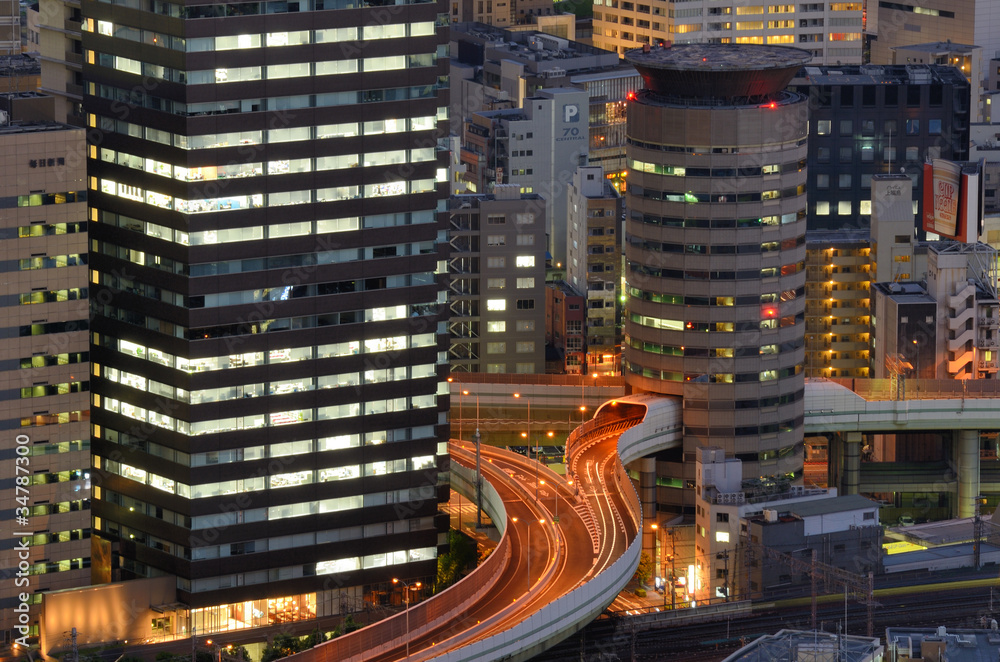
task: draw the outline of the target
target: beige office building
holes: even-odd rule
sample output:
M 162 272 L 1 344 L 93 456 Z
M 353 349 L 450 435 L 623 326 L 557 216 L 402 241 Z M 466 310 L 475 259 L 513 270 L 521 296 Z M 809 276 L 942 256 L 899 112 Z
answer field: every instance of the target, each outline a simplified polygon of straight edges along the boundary
M 795 46 L 812 53 L 812 64 L 862 64 L 864 14 L 862 2 L 790 2 L 778 4 L 751 0 L 632 0 L 594 0 L 594 46 L 621 53 L 648 44 L 654 45 L 658 42 L 777 45 Z
M 4 428 L 0 465 L 4 478 L 0 499 L 5 508 L 8 539 L 0 552 L 0 567 L 18 574 L 6 575 L 0 591 L 0 627 L 5 645 L 26 636 L 31 644 L 38 633 L 37 616 L 43 592 L 83 586 L 91 582 L 90 464 L 87 231 L 84 130 L 57 124 L 27 123 L 0 127 L 0 219 L 0 243 L 4 323 L 0 331 L 4 340 L 0 349 L 0 404 Z M 12 649 L 0 647 L 0 657 Z

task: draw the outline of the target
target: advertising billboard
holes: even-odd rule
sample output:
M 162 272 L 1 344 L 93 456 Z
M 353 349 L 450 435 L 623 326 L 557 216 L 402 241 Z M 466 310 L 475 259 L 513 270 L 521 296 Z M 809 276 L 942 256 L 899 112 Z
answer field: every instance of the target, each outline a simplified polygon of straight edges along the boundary
M 978 241 L 982 212 L 982 162 L 964 165 L 943 159 L 935 159 L 924 164 L 923 181 L 923 228 L 926 232 L 935 233 L 942 238 L 969 243 Z

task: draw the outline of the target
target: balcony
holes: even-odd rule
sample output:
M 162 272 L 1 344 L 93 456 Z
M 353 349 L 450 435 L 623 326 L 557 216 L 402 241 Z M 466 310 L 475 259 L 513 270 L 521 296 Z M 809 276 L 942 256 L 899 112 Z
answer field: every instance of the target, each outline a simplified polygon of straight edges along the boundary
M 837 283 L 856 283 L 870 280 L 868 274 L 864 273 L 845 273 L 832 273 L 829 279 Z

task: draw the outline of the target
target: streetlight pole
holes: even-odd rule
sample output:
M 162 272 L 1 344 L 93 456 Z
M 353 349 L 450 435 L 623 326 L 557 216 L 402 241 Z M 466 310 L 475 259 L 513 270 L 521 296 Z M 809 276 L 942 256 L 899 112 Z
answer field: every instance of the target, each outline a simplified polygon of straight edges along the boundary
M 409 655 L 409 592 L 411 588 L 411 584 L 403 580 L 394 577 L 391 581 L 395 584 L 402 584 L 404 587 L 405 620 L 406 624 L 405 626 L 406 656 L 408 659 Z M 412 587 L 418 590 L 422 587 L 422 582 L 415 582 Z
M 477 508 L 477 530 L 483 527 L 481 515 L 483 507 L 482 500 L 482 483 L 481 460 L 481 438 L 479 426 L 480 415 L 479 400 L 479 395 L 477 392 L 476 397 L 476 430 L 475 434 L 476 454 L 476 486 Z
M 532 444 L 530 433 L 531 420 L 530 411 L 530 401 L 528 398 L 524 398 L 527 405 L 527 431 L 525 435 L 528 446 L 528 459 L 531 460 L 531 442 Z M 536 487 L 535 500 L 538 501 L 538 484 L 539 480 L 538 471 L 538 455 L 536 449 L 535 460 L 535 481 Z M 512 397 L 519 399 L 522 397 L 520 393 L 514 393 Z

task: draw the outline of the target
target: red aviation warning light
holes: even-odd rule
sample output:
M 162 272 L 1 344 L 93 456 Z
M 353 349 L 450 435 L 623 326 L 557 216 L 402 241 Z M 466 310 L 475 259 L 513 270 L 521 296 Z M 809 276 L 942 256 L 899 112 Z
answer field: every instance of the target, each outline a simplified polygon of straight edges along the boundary
M 762 309 L 761 315 L 763 319 L 773 319 L 778 317 L 778 309 L 773 306 L 763 306 Z
M 637 94 L 633 91 L 629 91 L 627 94 L 627 100 L 630 101 L 635 101 L 637 97 Z

